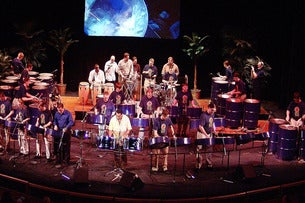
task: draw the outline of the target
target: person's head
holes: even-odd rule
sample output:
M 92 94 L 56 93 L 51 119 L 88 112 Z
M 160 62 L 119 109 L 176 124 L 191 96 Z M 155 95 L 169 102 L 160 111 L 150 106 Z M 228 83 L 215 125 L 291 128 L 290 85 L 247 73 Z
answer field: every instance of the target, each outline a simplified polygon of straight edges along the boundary
M 174 61 L 173 57 L 169 56 L 171 57 L 168 57 L 168 64 L 173 64 L 174 62 Z
M 17 56 L 17 57 L 19 60 L 23 60 L 24 56 L 24 53 L 23 52 L 19 52 Z
M 137 57 L 135 56 L 132 57 L 133 64 L 137 64 Z
M 187 92 L 188 90 L 188 86 L 185 82 L 183 85 L 182 83 L 182 92 Z
M 152 98 L 153 94 L 153 92 L 152 88 L 148 88 L 146 91 L 146 95 L 148 98 Z
M 296 91 L 295 93 L 294 91 L 293 98 L 294 102 L 299 103 L 301 101 L 301 97 L 300 93 Z
M 110 61 L 113 62 L 115 61 L 115 56 L 113 54 L 110 58 Z
M 228 60 L 226 60 L 223 62 L 223 66 L 226 68 L 230 67 L 230 64 Z
M 122 110 L 121 109 L 117 109 L 116 112 L 116 116 L 117 120 L 122 120 L 123 114 Z
M 41 102 L 39 105 L 40 112 L 41 111 L 45 111 L 47 108 L 47 103 L 45 102 Z
M 27 86 L 31 85 L 30 84 L 30 77 L 27 77 L 23 79 L 23 83 Z
M 154 58 L 150 58 L 149 61 L 149 66 L 153 66 L 154 64 Z
M 60 114 L 62 114 L 64 111 L 64 104 L 62 103 L 58 103 L 57 105 L 57 109 Z
M 99 65 L 97 64 L 94 65 L 95 72 L 97 72 L 98 74 L 99 70 Z
M 211 101 L 208 105 L 208 106 L 207 112 L 210 114 L 214 114 L 216 111 L 216 105 Z
M 128 52 L 125 52 L 123 56 L 124 56 L 124 60 L 127 61 L 128 60 L 130 56 Z
M 116 91 L 119 92 L 121 90 L 122 84 L 118 82 L 116 82 L 115 85 Z
M 103 98 L 106 103 L 109 99 L 110 93 L 107 91 L 103 93 Z
M 240 79 L 240 74 L 238 72 L 234 72 L 233 79 L 235 81 L 239 81 Z
M 26 66 L 26 67 L 30 72 L 33 68 L 33 65 L 31 63 L 27 63 Z
M 164 120 L 168 117 L 169 113 L 169 110 L 167 108 L 163 108 L 161 114 L 160 118 L 163 120 Z
M 264 62 L 263 61 L 259 61 L 257 65 L 258 69 L 259 69 L 263 68 L 264 64 Z

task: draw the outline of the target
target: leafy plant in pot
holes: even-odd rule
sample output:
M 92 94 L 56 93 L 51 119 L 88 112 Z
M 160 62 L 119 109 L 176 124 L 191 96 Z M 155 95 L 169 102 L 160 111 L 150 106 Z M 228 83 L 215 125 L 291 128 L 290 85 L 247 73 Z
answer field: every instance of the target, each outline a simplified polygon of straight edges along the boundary
M 66 91 L 66 84 L 64 84 L 64 56 L 71 44 L 79 42 L 79 40 L 73 40 L 72 37 L 72 33 L 70 28 L 69 27 L 67 28 L 56 30 L 51 30 L 49 33 L 49 38 L 47 42 L 49 45 L 56 49 L 60 56 L 60 81 L 57 85 L 59 92 L 62 95 L 64 95 Z
M 186 55 L 190 57 L 194 66 L 194 79 L 192 92 L 196 97 L 198 100 L 200 93 L 201 89 L 197 89 L 197 75 L 198 61 L 199 57 L 204 55 L 205 53 L 209 51 L 209 50 L 206 45 L 207 45 L 207 40 L 209 37 L 209 35 L 206 35 L 202 37 L 200 36 L 196 33 L 192 33 L 192 35 L 191 36 L 185 35 L 184 34 L 183 39 L 186 44 L 186 48 L 182 49 L 182 51 L 186 53 Z

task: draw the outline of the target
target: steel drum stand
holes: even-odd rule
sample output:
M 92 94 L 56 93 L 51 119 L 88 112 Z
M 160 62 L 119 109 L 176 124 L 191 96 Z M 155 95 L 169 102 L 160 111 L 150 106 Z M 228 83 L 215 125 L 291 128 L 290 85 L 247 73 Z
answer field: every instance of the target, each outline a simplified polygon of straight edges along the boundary
M 125 85 L 124 83 L 125 89 L 125 93 L 126 101 L 134 100 L 133 99 L 133 95 L 132 95 L 135 85 L 133 81 L 129 81 L 125 80 Z
M 119 161 L 118 166 L 120 166 L 116 168 L 111 171 L 108 172 L 104 175 L 107 176 L 113 174 L 114 176 L 115 177 L 111 180 L 114 181 L 117 179 L 121 179 L 123 174 L 124 174 L 124 172 L 122 168 L 121 167 L 122 161 L 122 157 L 123 153 L 122 150 L 123 150 L 120 145 L 119 143 L 118 143 L 118 149 Z M 114 161 L 116 164 L 115 155 L 116 151 L 114 149 Z M 120 142 L 121 139 L 119 137 L 119 141 L 117 142 Z M 117 145 L 115 144 L 114 144 L 115 146 Z

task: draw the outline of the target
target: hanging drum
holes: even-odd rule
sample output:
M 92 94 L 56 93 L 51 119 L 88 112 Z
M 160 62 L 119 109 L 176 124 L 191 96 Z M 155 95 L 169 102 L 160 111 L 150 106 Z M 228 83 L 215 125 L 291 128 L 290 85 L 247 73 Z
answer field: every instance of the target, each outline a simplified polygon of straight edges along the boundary
M 282 160 L 292 160 L 296 159 L 297 155 L 297 133 L 298 131 L 296 127 L 288 124 L 284 124 L 279 126 L 278 148 L 277 153 L 277 157 Z
M 258 124 L 259 115 L 260 111 L 260 101 L 255 99 L 246 99 L 244 102 L 244 109 L 243 122 L 243 126 L 248 129 L 253 129 L 257 128 Z
M 211 100 L 216 104 L 217 104 L 218 94 L 222 94 L 223 93 L 228 92 L 228 81 L 220 80 L 214 80 L 212 81 L 211 90 Z
M 218 94 L 216 110 L 216 115 L 221 116 L 225 116 L 226 110 L 226 99 L 230 98 L 231 96 L 228 94 Z
M 301 159 L 305 159 L 305 129 L 304 126 L 301 130 L 301 133 L 299 143 L 299 147 L 298 145 L 299 149 L 299 158 Z
M 240 127 L 242 116 L 242 102 L 240 99 L 234 98 L 230 98 L 226 99 L 226 115 L 225 117 L 226 127 L 235 128 L 236 128 Z
M 279 126 L 283 124 L 288 124 L 288 122 L 286 120 L 277 118 L 273 118 L 269 120 L 269 125 L 268 129 L 270 138 L 269 141 L 269 151 L 273 153 L 274 155 L 277 150 L 278 140 L 279 129 Z
M 87 82 L 80 82 L 79 85 L 79 99 L 82 105 L 83 104 L 87 104 L 88 100 L 89 92 L 89 83 Z
M 132 118 L 133 117 L 135 116 L 135 105 L 121 104 L 117 107 L 122 110 L 123 114 L 127 115 L 127 116 Z

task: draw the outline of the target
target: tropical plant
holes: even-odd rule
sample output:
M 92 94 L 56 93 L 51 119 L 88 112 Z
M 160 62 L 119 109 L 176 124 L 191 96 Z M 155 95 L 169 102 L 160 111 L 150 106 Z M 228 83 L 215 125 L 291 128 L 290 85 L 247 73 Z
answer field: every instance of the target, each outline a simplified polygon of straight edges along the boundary
M 10 74 L 12 70 L 11 67 L 11 65 L 12 57 L 7 54 L 6 51 L 2 50 L 0 50 L 0 74 L 2 78 L 4 78 Z
M 70 28 L 69 27 L 67 28 L 56 30 L 51 30 L 49 33 L 49 38 L 47 41 L 47 43 L 51 46 L 56 49 L 60 56 L 60 84 L 64 84 L 64 58 L 65 54 L 70 46 L 71 45 L 74 43 L 76 43 L 80 41 L 78 40 L 73 40 L 72 37 L 72 32 Z
M 197 90 L 197 74 L 198 62 L 198 58 L 210 50 L 206 47 L 207 43 L 207 40 L 209 36 L 209 35 L 204 36 L 202 37 L 200 36 L 196 33 L 192 33 L 192 35 L 191 36 L 185 35 L 184 34 L 183 39 L 187 46 L 188 47 L 181 50 L 186 53 L 191 59 L 193 63 L 194 67 L 194 82 L 193 84 L 194 90 Z

